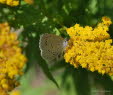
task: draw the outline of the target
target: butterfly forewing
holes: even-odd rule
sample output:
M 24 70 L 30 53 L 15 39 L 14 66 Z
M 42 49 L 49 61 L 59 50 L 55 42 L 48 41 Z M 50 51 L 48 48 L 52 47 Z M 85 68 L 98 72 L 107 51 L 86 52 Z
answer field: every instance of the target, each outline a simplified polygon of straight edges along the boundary
M 40 37 L 39 46 L 41 51 L 41 55 L 43 59 L 50 63 L 52 62 L 53 64 L 53 62 L 61 59 L 62 55 L 62 54 L 64 50 L 63 41 L 64 43 L 65 39 L 59 36 L 52 34 L 46 34 L 48 33 L 41 35 Z

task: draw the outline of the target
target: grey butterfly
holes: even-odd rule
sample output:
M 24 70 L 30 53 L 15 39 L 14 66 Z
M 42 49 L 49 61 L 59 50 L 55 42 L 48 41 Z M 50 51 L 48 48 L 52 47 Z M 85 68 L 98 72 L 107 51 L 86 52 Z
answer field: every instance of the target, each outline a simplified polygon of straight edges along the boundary
M 62 59 L 63 57 L 63 53 L 65 50 L 65 48 L 67 44 L 67 40 L 63 38 L 60 36 L 54 35 L 56 34 L 52 34 L 44 33 L 46 34 L 42 34 L 40 37 L 39 43 L 39 47 L 41 51 L 41 55 L 44 60 L 48 63 L 53 63 Z

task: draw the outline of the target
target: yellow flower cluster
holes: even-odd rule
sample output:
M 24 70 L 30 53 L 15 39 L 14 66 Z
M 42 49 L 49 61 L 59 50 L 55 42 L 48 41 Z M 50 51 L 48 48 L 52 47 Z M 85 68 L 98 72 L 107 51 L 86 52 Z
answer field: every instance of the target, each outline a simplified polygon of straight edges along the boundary
M 5 4 L 11 6 L 18 6 L 19 4 L 19 0 L 0 0 L 0 3 Z
M 106 32 L 109 31 L 109 25 L 113 22 L 111 22 L 110 18 L 106 17 L 103 17 L 102 20 L 103 21 L 96 26 L 98 27 L 93 28 L 89 26 L 82 27 L 78 24 L 75 24 L 75 26 L 71 27 L 66 30 L 70 37 L 70 40 L 68 42 L 68 47 L 67 45 L 66 50 L 64 56 L 65 61 L 70 63 L 71 64 L 76 68 L 80 66 L 83 68 L 85 68 L 93 72 L 96 71 L 97 71 L 102 74 L 106 74 L 113 75 L 113 46 L 111 45 L 112 43 L 112 39 L 110 39 L 110 35 Z
M 9 91 L 13 90 L 15 87 L 19 85 L 19 82 L 16 80 L 18 76 L 22 75 L 23 73 L 23 68 L 25 65 L 26 61 L 27 61 L 25 56 L 22 53 L 21 48 L 19 48 L 19 41 L 17 40 L 17 36 L 15 32 L 10 32 L 10 28 L 8 24 L 9 23 L 3 23 L 1 24 L 0 25 L 0 95 L 7 95 Z M 4 94 L 1 94 L 2 93 Z
M 19 4 L 19 0 L 0 0 L 1 5 L 2 4 L 5 4 L 11 6 L 18 6 Z M 34 2 L 34 0 L 24 0 L 25 2 L 29 4 L 33 4 Z

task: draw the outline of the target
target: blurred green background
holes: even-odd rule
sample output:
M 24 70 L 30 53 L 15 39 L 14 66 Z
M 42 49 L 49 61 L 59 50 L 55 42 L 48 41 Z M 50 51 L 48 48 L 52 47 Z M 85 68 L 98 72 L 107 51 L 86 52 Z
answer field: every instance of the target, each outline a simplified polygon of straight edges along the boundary
M 64 29 L 65 27 L 69 27 L 72 26 L 77 23 L 81 24 L 82 26 L 89 25 L 93 27 L 99 22 L 102 17 L 103 16 L 107 16 L 111 18 L 113 21 L 113 0 L 36 0 L 33 2 L 35 3 L 30 5 L 21 0 L 21 1 L 20 5 L 16 7 L 12 7 L 5 5 L 0 4 L 0 23 L 4 22 L 8 22 L 10 25 L 16 29 L 20 28 L 24 28 L 24 31 L 20 34 L 19 39 L 21 42 L 20 46 L 23 48 L 23 52 L 27 55 L 28 61 L 25 71 L 25 75 L 20 78 L 21 84 L 19 88 L 20 92 L 21 90 L 22 95 L 113 95 L 113 83 L 112 78 L 107 75 L 103 75 L 103 76 L 97 73 L 98 72 L 93 73 L 82 68 L 76 69 L 68 64 L 63 60 L 53 65 L 48 64 L 42 59 L 40 55 L 39 44 L 39 38 L 41 34 L 46 33 L 51 33 L 58 34 L 64 37 L 66 37 L 66 33 Z M 110 28 L 109 32 L 111 36 L 112 39 L 113 35 L 113 25 L 111 25 Z

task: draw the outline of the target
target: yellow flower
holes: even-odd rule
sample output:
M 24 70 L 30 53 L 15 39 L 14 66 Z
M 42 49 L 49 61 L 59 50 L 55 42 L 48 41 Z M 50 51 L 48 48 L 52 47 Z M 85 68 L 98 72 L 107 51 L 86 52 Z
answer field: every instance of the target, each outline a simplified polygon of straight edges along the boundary
M 111 19 L 105 16 L 101 18 L 103 19 L 102 20 L 104 24 L 110 26 L 108 25 L 112 24 Z
M 25 2 L 29 4 L 33 4 L 34 2 L 34 0 L 24 0 Z
M 19 5 L 19 1 L 21 0 L 0 0 L 1 5 L 2 4 L 5 4 L 11 6 L 18 6 Z M 29 4 L 33 4 L 34 2 L 34 0 L 24 0 L 25 2 Z
M 0 3 L 9 5 L 10 6 L 18 6 L 19 4 L 19 0 L 0 0 Z
M 0 0 L 0 3 L 4 3 L 3 4 L 7 1 L 5 0 Z
M 21 92 L 19 90 L 15 90 L 11 92 L 10 95 L 21 95 Z
M 93 29 L 92 27 L 88 26 L 82 27 L 78 24 L 75 24 L 73 27 L 67 28 L 67 33 L 69 34 L 70 38 L 68 42 L 68 47 L 67 45 L 66 50 L 64 56 L 65 61 L 68 62 L 76 68 L 80 66 L 83 68 L 85 68 L 93 72 L 96 71 L 97 71 L 102 74 L 106 74 L 113 75 L 113 46 L 111 45 L 112 43 L 112 39 L 110 39 L 110 35 L 106 32 L 109 30 L 108 26 L 112 23 L 110 19 L 111 18 L 103 17 L 102 20 L 102 22 L 97 25 L 98 26 Z
M 5 92 L 7 91 L 4 91 L 0 86 L 0 95 L 9 95 Z
M 23 68 L 25 65 L 26 61 L 27 61 L 25 56 L 23 55 L 20 47 L 19 46 L 19 40 L 18 42 L 16 33 L 12 32 L 10 32 L 10 25 L 9 27 L 8 23 L 4 23 L 0 24 L 0 89 L 4 91 L 2 92 L 7 94 L 3 94 L 3 95 L 7 95 L 8 92 L 14 89 L 19 84 L 17 80 L 16 81 L 16 76 L 21 76 L 23 72 Z M 0 90 L 0 95 L 1 95 L 1 91 Z

